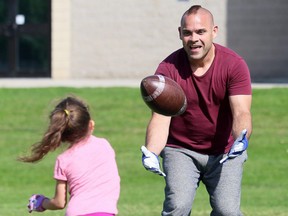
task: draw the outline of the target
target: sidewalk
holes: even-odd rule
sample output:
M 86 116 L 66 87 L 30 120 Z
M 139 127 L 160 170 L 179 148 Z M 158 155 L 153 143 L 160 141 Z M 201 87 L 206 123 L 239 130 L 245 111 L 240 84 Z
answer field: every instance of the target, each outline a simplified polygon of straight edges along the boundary
M 16 79 L 10 78 L 2 78 L 0 81 L 0 88 L 33 88 L 56 87 L 72 87 L 76 88 L 89 87 L 128 87 L 139 88 L 141 79 L 88 79 L 79 79 L 55 80 L 48 78 L 14 78 Z M 288 83 L 281 83 L 277 84 L 273 83 L 253 83 L 252 86 L 254 88 L 288 88 Z
M 56 87 L 72 87 L 76 88 L 89 87 L 139 87 L 140 85 L 141 80 L 135 79 L 75 79 L 55 80 L 48 78 L 15 78 L 17 79 L 9 78 L 3 78 L 5 79 L 0 79 L 0 88 L 33 88 Z

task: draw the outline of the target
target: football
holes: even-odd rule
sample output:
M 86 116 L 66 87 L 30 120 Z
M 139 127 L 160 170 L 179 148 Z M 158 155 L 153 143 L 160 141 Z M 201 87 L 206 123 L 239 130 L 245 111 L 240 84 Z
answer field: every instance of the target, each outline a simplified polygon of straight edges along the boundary
M 160 114 L 167 116 L 177 116 L 183 114 L 185 111 L 187 106 L 187 102 L 185 94 L 180 85 L 173 80 L 167 77 L 160 75 L 152 75 L 144 78 L 141 82 L 140 87 L 142 98 L 148 107 L 153 111 Z

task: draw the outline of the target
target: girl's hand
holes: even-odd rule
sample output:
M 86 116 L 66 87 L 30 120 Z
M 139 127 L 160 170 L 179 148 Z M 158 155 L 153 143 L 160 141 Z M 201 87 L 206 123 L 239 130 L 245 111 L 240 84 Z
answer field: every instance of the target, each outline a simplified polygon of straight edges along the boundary
M 33 211 L 42 212 L 46 210 L 43 206 L 43 204 L 42 206 L 44 200 L 49 198 L 39 194 L 35 194 L 33 195 L 29 198 L 29 202 L 27 206 L 28 208 L 29 213 L 31 213 Z

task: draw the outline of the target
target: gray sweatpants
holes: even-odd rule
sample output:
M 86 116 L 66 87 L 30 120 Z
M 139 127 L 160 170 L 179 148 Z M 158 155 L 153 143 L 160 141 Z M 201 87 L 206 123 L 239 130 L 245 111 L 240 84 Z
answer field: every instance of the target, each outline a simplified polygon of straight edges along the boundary
M 200 182 L 201 180 L 209 193 L 210 202 L 212 209 L 211 216 L 243 216 L 240 210 L 241 188 L 243 165 L 247 158 L 247 153 L 246 151 L 241 155 L 233 159 L 228 160 L 223 164 L 218 163 L 223 157 L 224 155 L 211 156 L 200 154 L 190 150 L 177 148 L 165 147 L 161 154 L 163 161 L 163 168 L 166 175 L 165 200 L 163 206 L 162 216 L 189 216 L 191 213 L 193 201 Z

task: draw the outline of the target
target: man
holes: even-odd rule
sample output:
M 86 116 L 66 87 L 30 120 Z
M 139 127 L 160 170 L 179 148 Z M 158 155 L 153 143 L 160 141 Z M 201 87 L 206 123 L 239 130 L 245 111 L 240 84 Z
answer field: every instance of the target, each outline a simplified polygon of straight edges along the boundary
M 186 111 L 181 116 L 169 117 L 153 113 L 147 128 L 145 147 L 141 148 L 143 153 L 142 160 L 143 164 L 146 169 L 164 176 L 166 181 L 165 194 L 165 200 L 163 206 L 162 216 L 187 216 L 191 214 L 193 201 L 200 181 L 204 184 L 209 194 L 212 211 L 211 216 L 238 216 L 242 215 L 240 210 L 241 186 L 243 165 L 247 158 L 246 149 L 248 145 L 248 139 L 252 132 L 251 114 L 250 110 L 252 98 L 250 75 L 248 67 L 242 58 L 231 50 L 212 42 L 218 31 L 218 27 L 214 25 L 213 15 L 207 10 L 198 5 L 194 5 L 182 15 L 181 25 L 178 29 L 184 47 L 174 52 L 158 65 L 156 73 L 172 78 L 182 87 L 186 95 L 188 105 Z M 160 170 L 158 156 L 162 155 L 164 173 Z

